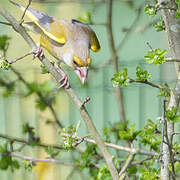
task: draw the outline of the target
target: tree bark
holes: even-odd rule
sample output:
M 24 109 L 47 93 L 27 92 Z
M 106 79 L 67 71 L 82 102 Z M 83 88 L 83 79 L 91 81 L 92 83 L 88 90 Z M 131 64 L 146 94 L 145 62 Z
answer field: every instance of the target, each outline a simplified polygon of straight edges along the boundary
M 177 9 L 177 4 L 176 6 L 175 0 L 158 0 L 158 4 L 162 7 L 161 10 L 162 16 L 165 24 L 166 32 L 168 40 L 169 48 L 173 59 L 179 59 L 180 57 L 180 31 L 178 30 L 180 26 L 180 21 L 176 17 L 176 13 L 175 9 Z M 161 170 L 161 179 L 164 180 L 169 180 L 170 176 L 169 165 L 172 160 L 171 151 L 170 153 L 169 148 L 167 144 L 163 143 L 162 157 Z M 178 107 L 179 106 L 180 94 L 180 63 L 178 62 L 174 62 L 175 66 L 177 78 L 176 88 L 171 92 L 169 106 L 168 104 L 168 109 L 171 110 L 173 106 L 174 107 Z M 172 143 L 172 135 L 174 131 L 174 123 L 168 120 L 167 125 L 167 135 L 169 142 L 170 146 Z

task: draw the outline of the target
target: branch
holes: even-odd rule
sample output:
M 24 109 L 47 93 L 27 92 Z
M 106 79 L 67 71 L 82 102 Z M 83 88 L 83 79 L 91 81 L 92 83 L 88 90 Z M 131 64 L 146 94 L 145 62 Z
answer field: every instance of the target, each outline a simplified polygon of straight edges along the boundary
M 117 169 L 115 167 L 113 162 L 113 158 L 111 154 L 109 153 L 102 140 L 88 112 L 85 107 L 86 106 L 81 107 L 82 103 L 73 90 L 73 89 L 70 88 L 65 90 L 71 98 L 77 107 L 80 113 L 82 118 L 86 124 L 87 127 L 89 131 L 92 135 L 96 142 L 99 148 L 102 153 L 110 172 L 114 180 L 118 180 L 119 176 L 118 175 Z M 0 7 L 0 13 L 7 21 L 11 23 L 14 29 L 20 34 L 33 50 L 36 49 L 37 51 L 37 47 L 36 45 L 32 39 L 27 33 L 23 27 L 17 23 L 17 22 L 5 9 Z M 61 75 L 57 70 L 50 62 L 51 61 L 47 60 L 43 55 L 43 57 L 39 57 L 39 59 L 46 67 L 49 72 L 53 75 L 57 82 L 61 79 Z
M 156 84 L 153 83 L 148 81 L 149 80 L 142 81 L 138 81 L 130 78 L 130 83 L 141 83 L 146 84 L 152 87 L 153 87 L 164 90 L 165 91 L 169 92 L 171 91 L 167 88 L 164 88 L 163 86 Z
M 13 26 L 9 23 L 0 21 L 0 24 L 11 26 Z
M 179 26 L 180 24 L 179 19 L 176 18 L 176 11 L 165 8 L 168 7 L 175 8 L 177 11 L 177 5 L 175 1 L 176 0 L 158 0 L 158 4 L 163 4 L 164 9 L 161 9 L 163 20 L 165 24 L 167 37 L 168 37 L 169 48 L 173 59 L 180 59 L 180 31 L 174 31 L 171 27 L 175 26 L 173 25 Z M 171 151 L 166 143 L 163 143 L 163 151 L 161 167 L 161 179 L 164 180 L 168 180 L 170 176 L 169 167 L 169 163 L 171 162 L 171 158 L 172 156 Z M 180 96 L 180 63 L 178 62 L 174 62 L 177 76 L 177 79 L 176 86 L 173 92 L 171 92 L 169 105 L 168 106 L 168 110 L 172 110 L 172 107 L 177 107 L 179 106 Z M 174 132 L 174 122 L 168 120 L 167 125 L 167 139 L 169 140 L 169 144 L 172 144 L 172 135 Z M 175 179 L 174 175 L 173 177 L 172 175 L 173 179 Z
M 2 138 L 10 141 L 11 142 L 15 142 L 27 145 L 30 145 L 29 141 L 26 140 L 21 138 L 15 138 L 7 135 L 1 134 L 0 133 L 0 138 Z M 64 150 L 64 148 L 58 145 L 50 145 L 42 143 L 38 143 L 37 146 L 45 148 L 50 147 L 55 148 L 53 149 Z
M 139 165 L 144 164 L 142 163 L 152 159 L 153 157 L 154 156 L 149 156 L 151 157 L 148 157 L 138 161 L 135 161 L 131 162 L 131 165 Z
M 130 36 L 130 35 L 134 30 L 134 29 L 136 26 L 141 16 L 142 9 L 144 6 L 143 7 L 144 4 L 143 2 L 143 6 L 142 4 L 137 10 L 137 15 L 130 27 L 128 29 L 125 35 L 119 44 L 116 49 L 118 51 L 122 48 L 127 41 L 127 40 Z
M 10 152 L 5 154 L 0 154 L 0 156 L 9 156 L 20 159 L 25 160 L 27 160 L 31 162 L 44 162 L 49 163 L 49 162 L 58 164 L 66 166 L 71 166 L 71 167 L 75 165 L 73 163 L 65 162 L 60 161 L 52 158 L 48 159 L 33 158 L 28 156 L 25 156 L 17 154 Z
M 20 60 L 34 53 L 32 52 L 30 52 L 20 57 L 15 59 L 16 60 L 8 61 L 6 58 L 6 62 L 9 64 L 11 64 L 15 63 Z
M 136 154 L 130 154 L 126 161 L 119 174 L 120 178 L 121 178 L 121 177 L 129 166 L 133 160 L 133 159 L 135 155 Z
M 109 47 L 114 68 L 114 73 L 118 73 L 118 57 L 117 52 L 115 47 L 115 43 L 113 34 L 112 25 L 112 4 L 113 6 L 112 0 L 106 0 L 107 4 L 106 2 L 107 10 L 107 33 L 108 37 Z M 124 108 L 123 94 L 122 89 L 120 87 L 116 87 L 115 89 L 115 93 L 117 97 L 117 99 L 119 106 L 121 120 L 125 122 L 126 121 L 125 106 Z
M 151 156 L 159 156 L 159 153 L 153 152 L 154 151 L 149 151 L 141 149 L 132 148 L 118 145 L 116 144 L 105 142 L 104 144 L 108 147 L 118 150 L 126 152 L 133 154 L 139 154 Z M 92 139 L 90 139 L 86 137 L 80 137 L 76 135 L 73 135 L 72 138 L 77 138 L 78 140 L 78 145 L 84 141 L 89 143 L 96 144 L 96 142 Z M 66 133 L 61 133 L 61 136 L 65 137 L 69 137 L 71 135 Z
M 25 9 L 23 13 L 21 19 L 20 17 L 20 22 L 22 22 L 27 10 L 29 7 L 32 1 L 33 0 L 28 0 L 28 4 Z

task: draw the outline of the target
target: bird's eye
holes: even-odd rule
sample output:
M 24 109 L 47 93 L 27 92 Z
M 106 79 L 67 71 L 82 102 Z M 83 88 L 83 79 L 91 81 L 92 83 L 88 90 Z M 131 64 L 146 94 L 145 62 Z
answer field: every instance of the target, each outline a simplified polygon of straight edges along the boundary
M 79 65 L 77 63 L 74 59 L 73 63 L 77 66 Z

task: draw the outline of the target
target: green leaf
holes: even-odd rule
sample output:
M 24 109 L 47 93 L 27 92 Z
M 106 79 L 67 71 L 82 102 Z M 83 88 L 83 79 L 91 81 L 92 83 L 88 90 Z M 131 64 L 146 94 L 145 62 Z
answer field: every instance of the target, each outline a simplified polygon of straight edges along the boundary
M 148 51 L 147 55 L 144 56 L 144 57 L 147 62 L 147 63 L 156 65 L 163 64 L 165 61 L 164 56 L 167 52 L 166 50 L 162 50 L 159 48 L 157 49 L 155 49 L 151 51 Z
M 153 168 L 144 168 L 146 167 L 142 168 L 140 172 L 141 172 L 140 179 L 141 180 L 148 180 L 146 179 L 151 180 L 159 180 L 159 169 Z
M 6 143 L 0 146 L 0 153 L 3 154 L 8 152 L 8 143 Z
M 45 74 L 49 73 L 49 72 L 45 66 L 44 65 L 40 65 L 41 69 L 41 74 Z
M 97 177 L 97 180 L 111 180 L 112 178 L 108 169 L 106 165 L 103 164 L 99 169 Z
M 161 17 L 160 21 L 157 22 L 153 24 L 153 26 L 156 30 L 158 32 L 166 30 L 165 29 L 165 25 L 163 20 Z
M 167 119 L 167 121 L 172 121 L 176 120 L 176 121 L 179 119 L 179 115 L 178 117 L 176 115 L 178 110 L 178 108 L 177 107 L 173 107 L 169 110 L 166 110 L 165 115 Z M 177 119 L 175 118 L 177 117 L 178 118 Z
M 114 87 L 122 86 L 123 87 L 127 87 L 129 83 L 130 79 L 128 77 L 128 70 L 129 69 L 125 68 L 124 69 L 119 72 L 120 73 L 115 73 L 112 79 L 111 80 Z
M 176 0 L 175 2 L 176 2 L 178 9 L 177 7 L 176 16 L 178 18 L 180 18 L 180 0 Z
M 35 100 L 36 104 L 36 107 L 40 109 L 41 111 L 45 111 L 47 107 L 47 105 L 39 98 Z
M 46 146 L 45 151 L 51 158 L 55 158 L 59 153 L 60 152 L 56 150 L 52 147 L 47 147 Z
M 125 129 L 126 130 L 119 130 L 119 137 L 124 140 L 128 140 L 131 141 L 135 140 L 139 133 L 140 135 L 141 131 L 142 130 L 135 130 L 135 125 L 131 125 L 130 127 Z
M 135 165 L 131 165 L 133 166 L 128 167 L 127 172 L 129 175 L 136 174 L 137 172 L 137 166 Z
M 176 161 L 175 164 L 175 171 L 176 173 L 180 172 L 180 162 Z
M 145 80 L 151 79 L 151 73 L 147 73 L 149 72 L 146 70 L 141 70 L 143 69 L 139 66 L 137 66 L 136 69 L 136 77 L 137 75 L 136 81 L 147 81 Z
M 157 96 L 162 97 L 169 97 L 170 95 L 170 93 L 169 92 L 164 90 L 164 89 L 160 89 L 160 91 Z M 166 88 L 165 89 L 169 89 L 169 86 L 166 82 L 162 87 Z
M 140 142 L 144 144 L 145 145 L 147 145 L 154 150 L 159 152 L 159 146 L 161 142 L 161 138 L 156 122 L 155 124 L 152 120 L 148 120 L 148 122 L 142 130 L 139 136 L 140 138 Z
M 82 13 L 81 14 L 78 18 L 78 20 L 84 23 L 90 23 L 92 21 L 91 18 L 91 13 L 88 11 L 86 11 Z
M 0 68 L 3 70 L 9 70 L 10 66 L 9 62 L 8 64 L 5 58 L 1 56 L 0 57 Z
M 24 168 L 29 171 L 31 171 L 33 166 L 36 166 L 36 162 L 32 161 L 34 162 L 27 161 L 29 160 L 24 160 L 23 163 Z
M 0 50 L 5 51 L 8 45 L 9 41 L 11 38 L 9 36 L 5 35 L 1 36 L 0 37 Z
M 146 5 L 146 7 L 144 9 L 146 14 L 150 16 L 150 17 L 154 17 L 155 16 L 157 11 L 155 7 L 155 6 L 150 5 Z

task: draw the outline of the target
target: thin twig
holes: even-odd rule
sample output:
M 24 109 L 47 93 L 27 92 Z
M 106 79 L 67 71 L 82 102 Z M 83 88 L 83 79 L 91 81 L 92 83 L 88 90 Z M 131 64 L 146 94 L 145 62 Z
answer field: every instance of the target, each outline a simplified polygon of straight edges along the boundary
M 90 101 L 90 97 L 88 95 L 82 103 L 81 106 L 82 108 L 86 103 Z
M 15 63 L 20 60 L 34 53 L 32 52 L 30 52 L 20 57 L 15 59 L 15 60 L 10 61 L 6 59 L 6 61 L 8 64 L 12 64 Z
M 126 161 L 119 174 L 120 179 L 121 177 L 126 170 L 129 166 L 133 160 L 133 159 L 135 155 L 136 154 L 130 154 Z
M 0 21 L 0 24 L 11 26 L 13 26 L 9 23 Z
M 20 19 L 21 24 L 23 21 L 24 15 L 25 17 L 26 12 L 30 5 L 32 1 L 33 0 L 28 0 L 28 4 L 25 9 L 23 13 L 21 18 Z
M 162 123 L 161 138 L 160 153 L 160 160 L 163 164 L 162 160 L 163 150 L 163 146 L 165 133 L 165 129 L 166 123 L 165 119 L 166 105 L 166 101 L 164 98 L 163 103 L 163 112 Z
M 149 160 L 153 159 L 153 156 L 150 156 L 141 160 L 131 162 L 131 165 L 140 165 Z
M 0 138 L 1 138 L 11 141 L 27 145 L 31 146 L 29 145 L 31 145 L 29 141 L 26 140 L 21 138 L 17 138 L 2 134 L 0 134 Z M 51 147 L 55 149 L 62 150 L 64 150 L 64 148 L 58 145 L 50 145 L 42 143 L 38 143 L 37 146 L 47 148 L 47 147 Z
M 124 46 L 130 36 L 130 35 L 134 30 L 134 29 L 136 26 L 141 16 L 142 8 L 143 10 L 143 5 L 142 5 L 138 8 L 137 13 L 137 15 L 133 22 L 128 29 L 125 35 L 119 44 L 116 49 L 118 51 Z
M 156 89 L 161 89 L 165 91 L 169 92 L 171 91 L 167 88 L 164 88 L 163 86 L 156 84 L 153 83 L 148 81 L 149 80 L 141 81 L 140 81 L 129 78 L 130 79 L 130 83 L 141 83 L 146 84 L 153 87 L 158 88 Z
M 147 46 L 149 47 L 152 52 L 154 51 L 150 43 L 148 42 L 146 42 Z
M 174 59 L 171 57 L 163 59 L 166 61 L 164 62 L 180 62 L 180 59 Z

